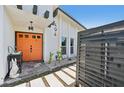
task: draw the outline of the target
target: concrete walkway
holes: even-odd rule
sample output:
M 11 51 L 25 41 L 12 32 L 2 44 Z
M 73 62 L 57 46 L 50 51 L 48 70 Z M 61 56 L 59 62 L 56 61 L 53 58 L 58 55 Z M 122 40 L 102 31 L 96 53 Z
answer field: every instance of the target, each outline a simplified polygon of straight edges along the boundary
M 9 79 L 5 81 L 3 85 L 0 85 L 2 87 L 10 87 L 23 83 L 28 82 L 39 77 L 41 77 L 47 75 L 56 71 L 61 70 L 61 68 L 66 67 L 70 65 L 75 64 L 76 60 L 76 58 L 72 58 L 72 60 L 69 60 L 65 59 L 60 62 L 60 63 L 57 61 L 52 62 L 51 64 L 45 63 L 36 63 L 32 62 L 27 64 L 24 63 L 22 67 L 23 71 L 22 69 L 22 72 L 18 78 L 14 79 Z

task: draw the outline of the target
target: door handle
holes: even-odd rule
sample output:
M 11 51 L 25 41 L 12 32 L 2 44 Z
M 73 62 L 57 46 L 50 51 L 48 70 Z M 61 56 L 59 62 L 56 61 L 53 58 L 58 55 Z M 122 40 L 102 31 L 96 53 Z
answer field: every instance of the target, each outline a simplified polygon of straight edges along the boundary
M 32 52 L 32 45 L 30 45 L 30 52 Z

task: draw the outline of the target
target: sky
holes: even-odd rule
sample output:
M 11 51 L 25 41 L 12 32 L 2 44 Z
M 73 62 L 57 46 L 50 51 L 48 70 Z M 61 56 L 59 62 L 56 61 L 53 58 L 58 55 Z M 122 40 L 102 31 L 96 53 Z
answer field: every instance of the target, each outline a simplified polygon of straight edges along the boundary
M 124 5 L 107 5 L 109 6 L 105 5 L 61 5 L 60 8 L 62 9 L 70 15 L 79 22 L 87 28 L 91 28 L 103 25 L 114 22 L 122 20 L 124 20 Z

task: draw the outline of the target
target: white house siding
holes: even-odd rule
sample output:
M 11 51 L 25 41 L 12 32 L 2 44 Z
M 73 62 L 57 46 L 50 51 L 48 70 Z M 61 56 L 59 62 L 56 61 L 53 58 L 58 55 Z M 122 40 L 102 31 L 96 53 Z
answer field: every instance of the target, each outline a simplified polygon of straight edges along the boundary
M 76 27 L 75 27 L 71 25 L 70 24 L 69 35 L 69 57 L 73 57 L 77 56 L 77 32 L 78 32 Z M 70 52 L 70 39 L 73 38 L 74 40 L 74 53 L 72 55 Z
M 54 57 L 53 60 L 55 60 L 55 57 L 58 50 L 60 49 L 61 45 L 61 37 L 64 36 L 67 38 L 67 55 L 64 55 L 65 59 L 67 57 L 72 57 L 76 56 L 77 47 L 76 42 L 77 44 L 77 28 L 72 25 L 70 21 L 65 18 L 62 17 L 64 16 L 58 15 L 54 18 L 53 17 L 53 6 L 38 6 L 38 16 L 44 17 L 43 16 L 43 15 L 46 10 L 50 11 L 50 19 L 52 23 L 54 19 L 56 21 L 57 27 L 56 36 L 54 35 L 55 33 L 53 25 L 51 28 L 46 27 L 44 28 L 40 28 L 34 27 L 34 31 L 29 31 L 28 28 L 29 24 L 28 24 L 24 26 L 19 25 L 18 22 L 15 24 L 14 25 L 13 21 L 9 15 L 6 11 L 4 6 L 0 6 L 0 26 L 1 24 L 0 33 L 1 31 L 0 38 L 0 72 L 0 83 L 1 85 L 1 80 L 4 79 L 8 71 L 7 57 L 8 53 L 8 46 L 12 46 L 14 49 L 15 43 L 15 31 L 30 32 L 39 33 L 43 33 L 43 59 L 44 59 L 46 63 L 49 59 L 50 52 L 54 53 Z M 74 38 L 74 55 L 71 55 L 70 52 L 70 38 Z M 23 6 L 23 11 L 31 12 L 32 14 L 32 6 Z M 16 6 L 12 6 L 15 7 L 16 9 Z M 18 16 L 17 18 L 19 18 Z M 15 17 L 16 19 L 16 16 Z
M 48 61 L 50 56 L 50 52 L 54 53 L 53 60 L 55 60 L 55 56 L 58 48 L 57 44 L 58 46 L 58 37 L 56 36 L 54 36 L 55 31 L 51 28 L 52 29 L 48 28 L 47 28 L 44 33 L 44 60 L 47 62 Z
M 61 37 L 63 36 L 67 38 L 66 52 L 66 55 L 63 55 L 63 58 L 72 57 L 76 57 L 77 53 L 77 33 L 78 31 L 76 27 L 70 23 L 71 22 L 62 17 L 60 17 L 60 26 L 59 24 L 60 28 L 60 47 L 61 45 Z M 70 39 L 73 38 L 74 40 L 74 53 L 72 54 L 70 54 Z
M 48 61 L 50 56 L 50 52 L 54 53 L 53 60 L 55 60 L 55 57 L 58 50 L 60 50 L 61 46 L 61 40 L 62 36 L 66 37 L 67 39 L 66 55 L 63 55 L 63 59 L 64 58 L 76 57 L 77 55 L 77 36 L 78 30 L 76 26 L 72 24 L 71 23 L 69 20 L 60 15 L 56 15 L 58 16 L 54 19 L 57 25 L 57 27 L 56 36 L 54 36 L 55 31 L 52 29 L 54 29 L 53 27 L 49 29 L 47 28 L 45 29 L 44 34 L 44 60 L 47 62 Z M 70 39 L 73 38 L 74 40 L 74 53 L 72 54 L 70 54 Z
M 4 6 L 0 6 L 0 9 L 2 10 L 0 10 L 2 14 L 1 16 L 0 14 L 0 18 L 3 18 L 1 20 L 3 29 L 1 30 L 1 34 L 0 35 L 3 35 L 1 36 L 0 37 L 1 39 L 0 40 L 2 40 L 0 46 L 1 44 L 0 56 L 1 54 L 0 61 L 0 67 L 1 65 L 0 70 L 1 68 L 0 73 L 0 79 L 3 79 L 6 75 L 8 71 L 7 59 L 8 51 L 8 46 L 12 46 L 13 47 L 15 43 L 14 44 L 15 39 L 14 32 L 12 28 L 12 26 L 9 19 L 8 18 L 8 17 L 4 9 Z
M 69 21 L 64 18 L 62 18 L 64 17 L 60 15 L 56 15 L 58 16 L 53 19 L 53 21 L 54 19 L 57 25 L 57 27 L 56 36 L 54 36 L 55 33 L 53 25 L 51 28 L 46 28 L 44 31 L 44 50 L 43 48 L 44 52 L 43 50 L 44 54 L 44 58 L 45 62 L 48 62 L 50 56 L 50 52 L 54 53 L 53 58 L 54 61 L 55 59 L 55 57 L 58 50 L 60 50 L 61 46 L 61 37 L 63 36 L 67 38 L 67 46 L 66 53 L 68 54 L 64 55 L 63 54 L 63 58 L 72 57 L 76 57 L 77 53 L 77 32 L 78 32 L 77 28 L 73 25 L 71 25 Z M 74 54 L 70 54 L 70 38 L 73 38 L 74 40 Z
M 4 44 L 4 36 L 3 23 L 3 6 L 0 6 L 0 21 L 1 19 L 0 23 L 0 27 L 1 25 L 0 30 L 0 84 L 4 83 L 3 82 L 4 74 L 4 62 L 3 64 L 4 60 L 3 62 L 4 58 L 4 48 L 3 50 Z
M 69 24 L 65 21 L 67 20 L 62 19 L 62 17 L 59 18 L 61 18 L 60 25 L 58 26 L 62 26 L 60 28 L 60 38 L 62 37 L 66 37 L 66 43 L 67 41 L 66 46 L 66 55 L 63 55 L 63 59 L 64 58 L 68 57 L 68 52 L 69 54 L 68 50 L 69 42 L 68 40 L 69 34 L 68 30 L 69 32 Z M 60 44 L 61 44 L 61 40 L 60 39 Z
M 10 46 L 14 48 L 15 44 L 15 34 L 10 21 L 7 14 L 6 13 L 5 11 L 4 13 L 4 24 L 3 22 L 4 26 L 4 62 L 3 60 L 4 64 L 4 69 L 5 73 L 4 71 L 5 75 L 6 75 L 8 71 L 7 59 L 8 51 L 8 46 Z
M 60 26 L 58 26 L 62 24 L 59 24 L 60 20 L 60 19 L 58 16 L 52 19 L 55 21 L 55 22 L 57 26 L 56 36 L 53 34 L 55 34 L 54 27 L 53 25 L 51 28 L 46 28 L 44 32 L 44 60 L 47 62 L 48 61 L 50 56 L 50 52 L 54 53 L 53 58 L 53 60 L 57 59 L 55 57 L 57 53 L 58 50 L 59 52 L 60 48 Z

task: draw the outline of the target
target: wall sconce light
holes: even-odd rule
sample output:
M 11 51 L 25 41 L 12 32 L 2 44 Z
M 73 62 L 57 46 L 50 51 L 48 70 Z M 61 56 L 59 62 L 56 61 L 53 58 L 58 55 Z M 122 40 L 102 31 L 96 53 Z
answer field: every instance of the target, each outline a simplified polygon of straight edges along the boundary
M 52 24 L 54 27 L 54 32 L 55 30 L 54 36 L 56 36 L 57 26 L 54 20 L 48 27 L 51 28 Z
M 55 30 L 54 36 L 56 36 L 57 28 L 55 25 L 54 32 Z
M 32 25 L 33 21 L 30 21 L 30 27 L 29 25 L 28 29 L 33 31 L 34 27 Z
M 48 27 L 50 28 L 52 25 L 56 25 L 54 20 Z

